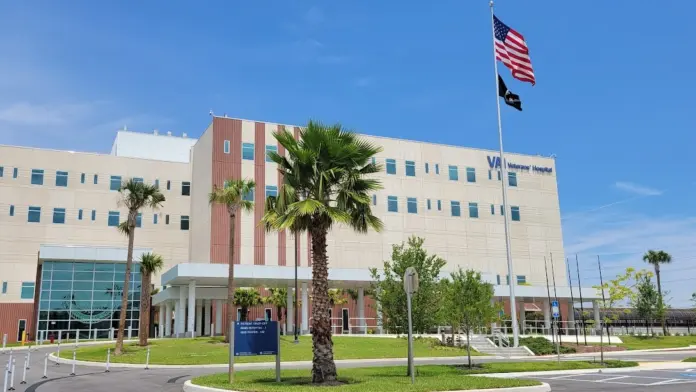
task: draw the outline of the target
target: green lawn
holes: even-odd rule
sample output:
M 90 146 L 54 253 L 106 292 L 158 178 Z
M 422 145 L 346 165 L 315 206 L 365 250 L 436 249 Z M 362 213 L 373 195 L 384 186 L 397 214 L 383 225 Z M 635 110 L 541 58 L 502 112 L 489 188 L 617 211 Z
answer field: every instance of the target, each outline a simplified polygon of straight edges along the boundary
M 603 366 L 600 362 L 578 361 L 562 361 L 559 363 L 555 361 L 516 362 L 504 362 L 486 363 L 478 365 L 473 369 L 463 368 L 463 373 L 468 374 L 508 373 L 523 372 L 546 371 L 584 369 L 611 368 L 633 367 L 638 366 L 638 362 L 611 360 L 606 362 Z
M 687 358 L 682 361 L 683 362 L 696 362 L 696 357 L 689 357 L 691 358 Z
M 311 386 L 310 370 L 287 370 L 281 372 L 281 383 L 275 383 L 275 371 L 243 371 L 235 373 L 235 381 L 232 385 L 227 383 L 227 373 L 221 373 L 194 378 L 192 382 L 198 385 L 240 391 L 268 392 L 281 391 L 311 391 L 372 392 L 415 392 L 501 388 L 539 385 L 538 381 L 530 380 L 506 379 L 466 376 L 462 370 L 452 366 L 422 366 L 416 367 L 416 382 L 412 385 L 409 377 L 405 375 L 406 367 L 339 369 L 339 380 L 343 385 L 329 387 L 325 386 L 315 387 Z
M 678 336 L 656 337 L 624 336 L 620 336 L 623 344 L 618 345 L 625 347 L 629 350 L 658 349 L 663 348 L 673 348 L 686 347 L 690 345 L 696 345 L 696 336 Z
M 228 359 L 228 345 L 223 343 L 221 338 L 198 338 L 194 339 L 163 339 L 150 342 L 151 353 L 150 364 L 178 365 L 185 364 L 195 365 L 202 364 L 225 364 Z M 357 359 L 402 358 L 407 357 L 407 340 L 398 338 L 348 337 L 334 336 L 334 359 Z M 312 344 L 311 337 L 305 336 L 300 337 L 298 345 L 293 343 L 293 337 L 281 337 L 281 361 L 312 361 Z M 419 357 L 441 357 L 466 356 L 466 349 L 439 346 L 434 339 L 414 339 L 414 356 Z M 115 363 L 145 363 L 146 349 L 133 344 L 127 344 L 123 355 L 118 357 L 111 355 L 111 361 Z M 100 345 L 79 348 L 77 352 L 77 360 L 105 362 L 107 348 L 114 345 Z M 236 363 L 261 362 L 274 362 L 274 356 L 236 357 Z M 61 358 L 72 358 L 72 350 L 61 350 Z M 472 355 L 479 355 L 472 351 Z

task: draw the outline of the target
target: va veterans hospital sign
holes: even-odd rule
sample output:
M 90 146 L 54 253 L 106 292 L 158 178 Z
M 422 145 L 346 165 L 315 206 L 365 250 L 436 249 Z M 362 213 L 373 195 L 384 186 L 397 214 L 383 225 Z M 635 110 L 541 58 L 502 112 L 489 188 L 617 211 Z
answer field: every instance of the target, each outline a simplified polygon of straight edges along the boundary
M 553 173 L 553 168 L 549 167 L 545 167 L 533 165 L 522 165 L 514 163 L 507 161 L 507 165 L 508 169 L 522 170 L 527 171 L 532 171 L 540 173 Z M 490 168 L 494 169 L 500 168 L 501 164 L 501 160 L 500 157 L 492 156 L 487 156 L 487 160 Z

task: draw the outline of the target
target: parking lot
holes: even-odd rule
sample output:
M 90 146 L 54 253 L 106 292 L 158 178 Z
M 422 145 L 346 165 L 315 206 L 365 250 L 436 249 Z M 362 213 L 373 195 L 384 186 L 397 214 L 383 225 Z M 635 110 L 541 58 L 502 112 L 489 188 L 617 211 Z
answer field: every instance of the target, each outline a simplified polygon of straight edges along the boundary
M 622 391 L 645 392 L 649 391 L 688 392 L 696 391 L 696 369 L 687 369 L 685 370 L 655 370 L 635 372 L 618 372 L 540 376 L 528 377 L 545 382 L 551 385 L 553 391 L 575 392 L 596 391 Z

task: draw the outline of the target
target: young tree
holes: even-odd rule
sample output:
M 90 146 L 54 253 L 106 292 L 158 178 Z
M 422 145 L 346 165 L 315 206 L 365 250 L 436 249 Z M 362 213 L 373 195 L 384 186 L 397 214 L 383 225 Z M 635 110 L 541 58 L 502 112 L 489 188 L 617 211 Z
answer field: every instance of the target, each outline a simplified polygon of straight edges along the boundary
M 263 303 L 271 305 L 276 307 L 276 311 L 278 322 L 282 329 L 282 325 L 283 313 L 285 309 L 287 309 L 287 288 L 267 288 L 270 294 L 262 299 Z
M 633 305 L 639 316 L 645 318 L 652 331 L 652 322 L 659 313 L 660 305 L 660 297 L 658 291 L 653 283 L 652 283 L 650 274 L 644 274 L 639 278 L 636 286 L 637 292 L 634 298 Z
M 234 280 L 234 250 L 235 244 L 234 237 L 237 213 L 241 212 L 248 212 L 253 210 L 253 203 L 246 195 L 252 194 L 255 186 L 254 180 L 245 179 L 232 179 L 225 181 L 223 188 L 214 186 L 212 191 L 209 195 L 209 204 L 221 204 L 226 207 L 229 218 L 229 246 L 228 263 L 229 261 L 227 296 L 227 327 L 225 333 L 225 342 L 229 342 L 229 326 L 233 324 L 235 310 L 234 305 L 234 295 L 235 291 Z M 233 370 L 231 365 L 228 370 L 229 378 L 229 382 L 232 382 L 233 376 Z
M 291 132 L 285 131 L 274 132 L 274 137 L 286 149 L 285 157 L 273 152 L 268 153 L 269 158 L 278 165 L 278 169 L 283 177 L 274 208 L 265 212 L 263 220 L 266 225 L 274 230 L 308 230 L 311 236 L 313 306 L 312 313 L 313 364 L 312 381 L 316 384 L 336 382 L 337 374 L 333 356 L 333 345 L 329 313 L 327 235 L 334 224 L 345 224 L 360 233 L 365 233 L 370 229 L 380 231 L 383 225 L 382 221 L 372 214 L 370 194 L 381 188 L 380 181 L 370 177 L 380 171 L 380 166 L 372 163 L 370 159 L 382 149 L 337 125 L 328 127 L 311 120 L 300 133 L 300 140 L 296 140 Z
M 430 255 L 423 247 L 424 239 L 413 236 L 408 239 L 407 244 L 393 245 L 391 261 L 385 261 L 383 271 L 372 268 L 371 273 L 373 281 L 373 291 L 382 308 L 385 328 L 398 334 L 406 333 L 408 328 L 407 313 L 407 298 L 403 286 L 403 275 L 408 267 L 414 267 L 419 274 L 419 288 L 412 298 L 412 319 L 414 333 L 424 333 L 437 324 L 439 304 L 441 299 L 438 277 L 446 261 L 436 255 Z
M 121 355 L 123 350 L 123 344 L 126 320 L 129 290 L 133 260 L 133 252 L 136 226 L 138 213 L 145 208 L 158 209 L 165 200 L 164 196 L 156 185 L 150 185 L 131 178 L 123 182 L 119 188 L 119 206 L 125 207 L 128 211 L 126 226 L 119 225 L 118 230 L 127 235 L 128 239 L 127 257 L 123 289 L 122 294 L 117 339 L 114 355 Z
M 596 285 L 592 287 L 598 290 L 598 295 L 601 299 L 602 293 L 604 289 L 606 301 L 600 301 L 600 306 L 604 311 L 603 321 L 610 344 L 610 325 L 619 319 L 620 314 L 610 311 L 621 305 L 627 305 L 633 302 L 635 297 L 635 288 L 637 280 L 646 275 L 651 273 L 645 270 L 637 271 L 629 266 L 624 273 L 620 274 L 614 279 L 607 281 L 603 285 Z M 625 312 L 629 312 L 626 308 Z
M 248 321 L 248 312 L 251 307 L 258 305 L 262 303 L 262 299 L 260 295 L 257 290 L 250 288 L 239 288 L 235 290 L 234 297 L 234 305 L 240 307 L 241 318 L 242 319 L 238 321 Z
M 643 255 L 643 261 L 653 265 L 656 277 L 658 294 L 660 303 L 659 304 L 659 310 L 661 323 L 664 335 L 667 336 L 668 333 L 664 316 L 665 312 L 665 306 L 661 284 L 661 271 L 660 266 L 663 264 L 667 264 L 671 263 L 672 259 L 671 255 L 663 251 L 658 251 L 650 250 Z
M 470 336 L 473 329 L 487 325 L 497 318 L 499 307 L 491 303 L 494 296 L 494 289 L 492 284 L 482 281 L 480 273 L 473 270 L 464 271 L 461 269 L 451 274 L 451 280 L 443 281 L 442 294 L 443 301 L 441 309 L 451 323 L 453 330 L 458 327 L 465 332 L 467 340 L 467 352 L 469 369 L 472 367 L 470 347 Z
M 151 285 L 152 275 L 162 270 L 164 263 L 162 256 L 152 253 L 146 253 L 141 256 L 140 263 L 141 283 L 140 306 L 139 337 L 139 346 L 147 346 L 150 330 L 150 313 L 152 289 Z

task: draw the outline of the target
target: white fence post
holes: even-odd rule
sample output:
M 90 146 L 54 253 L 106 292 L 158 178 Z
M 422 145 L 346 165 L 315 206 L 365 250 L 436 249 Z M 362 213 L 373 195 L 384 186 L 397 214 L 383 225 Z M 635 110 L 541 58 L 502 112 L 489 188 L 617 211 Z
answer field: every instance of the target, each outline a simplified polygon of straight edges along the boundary
M 44 371 L 42 379 L 47 379 L 47 372 L 48 358 L 49 354 L 47 353 L 45 354 L 44 365 Z

